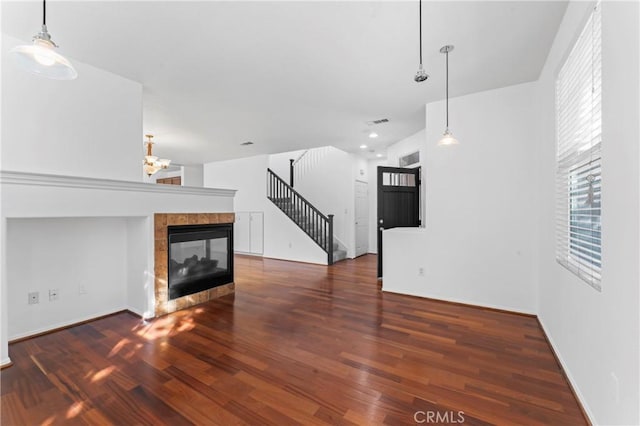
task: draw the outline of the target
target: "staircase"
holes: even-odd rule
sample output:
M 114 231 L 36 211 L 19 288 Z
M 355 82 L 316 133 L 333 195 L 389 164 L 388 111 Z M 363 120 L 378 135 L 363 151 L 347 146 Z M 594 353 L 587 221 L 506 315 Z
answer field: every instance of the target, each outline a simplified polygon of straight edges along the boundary
M 327 253 L 328 263 L 330 265 L 337 261 L 345 259 L 347 254 L 346 250 L 340 245 L 333 235 L 333 214 L 324 215 L 282 179 L 269 168 L 267 171 L 267 197 L 316 243 Z

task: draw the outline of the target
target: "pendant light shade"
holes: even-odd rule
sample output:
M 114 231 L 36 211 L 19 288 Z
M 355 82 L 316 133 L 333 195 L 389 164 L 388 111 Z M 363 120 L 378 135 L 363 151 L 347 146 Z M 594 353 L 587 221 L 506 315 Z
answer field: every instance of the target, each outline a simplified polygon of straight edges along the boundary
M 33 37 L 33 44 L 17 46 L 10 51 L 16 60 L 17 64 L 27 71 L 47 78 L 59 80 L 72 80 L 76 78 L 78 74 L 70 62 L 63 56 L 56 52 L 57 46 L 51 39 L 46 26 L 46 0 L 43 0 L 43 23 L 40 32 Z
M 454 45 L 444 45 L 440 50 L 440 52 L 446 55 L 446 128 L 442 138 L 438 142 L 438 146 L 445 146 L 456 145 L 460 142 L 454 137 L 449 128 L 449 84 L 448 61 L 448 54 L 454 49 Z
M 428 74 L 424 71 L 423 67 L 422 58 L 422 10 L 421 6 L 422 0 L 419 0 L 419 53 L 420 61 L 418 71 L 414 77 L 414 81 L 418 82 L 422 82 L 428 79 Z

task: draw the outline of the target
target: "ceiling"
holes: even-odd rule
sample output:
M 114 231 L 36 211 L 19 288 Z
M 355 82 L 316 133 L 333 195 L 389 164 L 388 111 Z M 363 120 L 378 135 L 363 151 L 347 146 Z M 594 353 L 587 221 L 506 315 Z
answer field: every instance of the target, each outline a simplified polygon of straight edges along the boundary
M 444 97 L 444 57 L 438 50 L 445 44 L 456 45 L 450 56 L 450 96 L 457 96 L 537 79 L 568 3 L 564 1 L 423 2 L 423 43 L 425 68 L 431 77 L 421 84 L 412 81 L 418 65 L 418 2 L 307 1 L 269 2 L 107 1 L 48 1 L 47 22 L 50 33 L 65 55 L 144 84 L 144 131 L 157 135 L 154 153 L 182 164 L 194 164 L 225 159 L 328 145 L 358 153 L 363 142 L 377 152 L 425 127 L 424 104 Z M 28 1 L 2 3 L 2 32 L 27 41 L 39 30 L 42 3 Z M 390 123 L 370 126 L 366 122 L 387 117 Z M 368 131 L 375 128 L 380 137 L 369 140 Z M 252 140 L 252 146 L 239 145 Z

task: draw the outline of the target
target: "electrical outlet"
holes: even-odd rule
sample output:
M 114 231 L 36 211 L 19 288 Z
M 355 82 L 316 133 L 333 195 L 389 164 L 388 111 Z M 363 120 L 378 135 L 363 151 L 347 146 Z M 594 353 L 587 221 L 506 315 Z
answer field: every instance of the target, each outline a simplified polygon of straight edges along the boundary
M 49 301 L 54 301 L 58 300 L 59 296 L 59 293 L 58 289 L 50 289 L 49 292 Z
M 38 304 L 39 302 L 39 292 L 32 292 L 28 293 L 28 304 Z
M 78 294 L 81 295 L 85 295 L 87 294 L 87 290 L 85 286 L 86 285 L 80 284 L 78 287 Z
M 418 270 L 418 276 L 424 276 L 424 274 L 425 272 L 423 267 L 419 267 Z

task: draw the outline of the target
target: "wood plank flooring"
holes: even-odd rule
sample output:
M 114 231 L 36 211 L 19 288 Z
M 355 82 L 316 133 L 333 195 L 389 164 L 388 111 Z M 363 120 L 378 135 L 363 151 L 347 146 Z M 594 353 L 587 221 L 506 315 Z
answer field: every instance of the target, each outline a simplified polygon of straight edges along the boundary
M 1 425 L 67 424 L 268 425 L 408 425 L 456 422 L 470 425 L 493 424 L 520 424 L 577 425 L 586 423 L 535 318 L 380 292 L 375 278 L 376 256 L 368 255 L 329 267 L 242 256 L 236 256 L 236 293 L 147 323 L 126 312 L 10 345 L 10 356 L 15 365 L 1 372 Z

